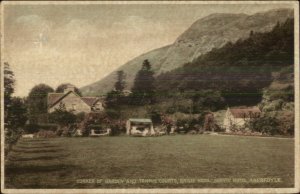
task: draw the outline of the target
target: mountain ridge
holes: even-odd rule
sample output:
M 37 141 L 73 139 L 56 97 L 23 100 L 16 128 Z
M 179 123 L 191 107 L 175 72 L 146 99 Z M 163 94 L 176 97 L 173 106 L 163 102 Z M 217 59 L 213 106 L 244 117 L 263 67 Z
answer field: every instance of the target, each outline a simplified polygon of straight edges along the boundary
M 282 22 L 287 18 L 293 16 L 293 10 L 289 9 L 276 9 L 257 13 L 252 15 L 242 14 L 230 14 L 218 13 L 209 15 L 196 21 L 174 41 L 174 43 L 145 53 L 129 61 L 107 76 L 102 79 L 87 86 L 81 88 L 82 95 L 89 95 L 93 96 L 102 95 L 106 93 L 113 88 L 115 77 L 115 72 L 122 69 L 127 75 L 127 84 L 126 88 L 130 90 L 136 73 L 140 68 L 143 60 L 148 59 L 152 65 L 155 75 L 170 71 L 187 63 L 215 48 L 219 48 L 230 42 L 235 42 L 239 39 L 242 39 L 248 37 L 251 31 L 260 32 L 270 31 L 278 22 Z

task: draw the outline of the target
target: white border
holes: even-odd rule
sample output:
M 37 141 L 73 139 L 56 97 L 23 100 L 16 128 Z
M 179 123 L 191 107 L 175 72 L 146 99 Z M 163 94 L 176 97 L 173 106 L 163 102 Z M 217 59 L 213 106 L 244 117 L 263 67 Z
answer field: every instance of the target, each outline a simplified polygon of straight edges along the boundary
M 99 2 L 95 1 L 64 1 L 52 2 L 45 1 L 41 2 L 35 1 L 5 1 L 1 3 L 1 16 L 3 16 L 4 8 L 5 5 L 35 5 L 39 4 L 44 5 L 52 4 L 61 5 L 70 5 L 99 4 L 181 4 L 179 5 L 188 4 L 290 4 L 294 6 L 295 41 L 295 157 L 295 188 L 220 188 L 216 189 L 212 188 L 198 188 L 162 189 L 5 189 L 4 186 L 4 121 L 4 111 L 2 107 L 1 110 L 1 192 L 6 193 L 296 193 L 300 192 L 299 184 L 300 158 L 299 152 L 300 152 L 299 141 L 300 135 L 299 126 L 300 128 L 299 119 L 299 76 L 299 2 L 295 1 L 126 1 L 103 1 Z M 1 17 L 1 70 L 1 91 L 3 90 L 3 56 L 4 33 L 2 33 L 4 28 L 3 21 L 3 17 Z M 3 93 L 1 92 L 1 107 L 4 105 Z

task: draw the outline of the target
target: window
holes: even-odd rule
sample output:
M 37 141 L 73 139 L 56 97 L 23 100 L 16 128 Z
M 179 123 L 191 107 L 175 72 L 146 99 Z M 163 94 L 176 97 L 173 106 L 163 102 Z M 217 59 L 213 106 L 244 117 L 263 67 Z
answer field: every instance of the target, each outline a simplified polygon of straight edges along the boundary
M 76 104 L 72 104 L 72 110 L 76 110 Z

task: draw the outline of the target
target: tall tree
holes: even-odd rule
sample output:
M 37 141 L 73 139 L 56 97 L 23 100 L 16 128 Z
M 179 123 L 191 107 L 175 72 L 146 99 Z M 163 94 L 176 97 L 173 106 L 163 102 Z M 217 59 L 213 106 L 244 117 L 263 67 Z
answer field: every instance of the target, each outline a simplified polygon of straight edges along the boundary
M 114 86 L 115 86 L 115 90 L 122 93 L 125 88 L 126 82 L 125 83 L 126 75 L 124 72 L 125 71 L 119 70 L 121 71 L 117 71 L 117 80 Z
M 123 91 L 125 87 L 125 80 L 126 76 L 124 72 L 125 71 L 117 71 L 116 81 L 115 85 L 115 89 L 107 93 L 106 98 L 106 104 L 108 108 L 118 109 L 119 105 L 126 101 L 124 99 L 124 95 Z
M 14 87 L 15 83 L 14 74 L 12 70 L 10 68 L 9 63 L 5 62 L 4 65 L 4 108 L 5 122 L 7 122 L 7 120 L 9 117 L 10 112 L 9 110 L 11 106 L 12 100 L 12 95 L 14 92 Z
M 20 136 L 22 129 L 23 128 L 25 124 L 27 119 L 26 115 L 27 111 L 26 107 L 24 103 L 24 99 L 23 99 L 11 96 L 14 92 L 15 81 L 13 72 L 10 68 L 9 64 L 6 61 L 4 64 L 4 111 L 5 133 L 5 143 L 9 144 L 8 145 L 8 146 L 9 147 L 5 146 L 5 153 L 6 155 L 11 148 L 12 144 L 16 143 Z
M 45 84 L 41 84 L 34 86 L 31 90 L 28 97 L 28 104 L 29 118 L 31 123 L 35 123 L 37 122 L 37 118 L 42 114 L 47 113 L 47 99 L 48 93 L 53 92 L 54 92 L 53 88 Z
M 68 85 L 73 85 L 69 83 L 62 83 L 64 84 L 60 84 L 56 89 L 55 92 L 58 93 L 63 93 L 65 89 L 66 89 Z M 75 94 L 76 92 L 79 96 L 83 96 L 82 95 L 80 91 L 76 86 L 75 88 Z
M 154 72 L 152 71 L 150 62 L 146 59 L 144 61 L 141 69 L 137 74 L 135 78 L 134 83 L 132 90 L 133 103 L 137 105 L 141 105 L 150 104 L 154 102 L 154 94 L 155 90 L 154 83 L 155 79 L 154 76 Z

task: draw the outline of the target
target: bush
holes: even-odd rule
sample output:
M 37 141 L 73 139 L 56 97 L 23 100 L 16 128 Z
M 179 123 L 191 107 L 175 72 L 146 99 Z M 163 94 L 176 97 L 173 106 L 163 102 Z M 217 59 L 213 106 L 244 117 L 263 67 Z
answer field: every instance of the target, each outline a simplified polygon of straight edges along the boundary
M 113 125 L 110 126 L 110 127 L 112 131 L 111 132 L 112 137 L 113 136 L 118 135 L 125 132 L 124 128 L 125 130 L 125 128 L 119 125 L 115 124 Z
M 86 113 L 82 112 L 81 112 L 77 114 L 76 115 L 76 122 L 79 123 L 83 121 L 85 117 Z
M 264 115 L 264 116 L 258 118 L 254 118 L 249 121 L 247 125 L 251 131 L 253 131 L 260 132 L 264 134 L 268 134 L 272 135 L 280 133 L 279 130 L 279 121 L 276 117 Z
M 47 130 L 56 131 L 58 127 L 58 125 L 57 124 L 49 123 L 39 123 L 38 126 L 40 130 Z
M 76 117 L 74 114 L 65 110 L 59 109 L 58 109 L 53 112 L 49 114 L 49 119 L 51 123 L 56 123 L 62 126 L 67 126 L 67 125 L 75 123 L 77 118 Z
M 161 115 L 162 114 L 158 112 L 160 111 L 153 110 L 149 113 L 149 117 L 150 116 L 152 121 L 154 125 L 160 125 L 162 122 Z
M 283 100 L 287 102 L 291 102 L 294 101 L 294 87 L 291 85 L 289 85 L 289 86 L 280 90 L 269 89 L 266 94 L 269 96 L 271 101 L 277 100 L 279 99 Z
M 35 133 L 41 130 L 47 130 L 56 131 L 58 127 L 59 126 L 55 124 L 45 123 L 41 123 L 39 124 L 31 124 L 25 125 L 24 131 L 27 133 Z
M 294 111 L 294 106 L 295 108 L 294 102 L 287 102 L 289 103 L 284 103 L 282 107 L 282 110 L 289 111 Z
M 167 108 L 166 111 L 167 114 L 174 114 L 176 111 L 176 107 L 175 106 L 171 106 Z
M 294 117 L 294 112 L 290 111 L 284 111 L 278 114 L 277 118 L 279 122 L 278 130 L 279 134 L 284 135 L 294 135 L 294 130 L 295 126 L 294 123 L 295 115 Z
M 39 127 L 38 124 L 29 124 L 24 126 L 26 127 L 24 129 L 26 133 L 35 133 L 39 131 Z
M 46 130 L 43 130 L 39 131 L 36 135 L 37 137 L 48 138 L 52 138 L 57 136 L 57 134 L 53 131 Z
M 120 111 L 112 109 L 108 109 L 107 108 L 106 113 L 109 117 L 109 118 L 114 119 L 119 119 L 121 115 Z
M 8 130 L 5 134 L 5 143 L 13 145 L 13 144 L 17 143 L 18 139 L 21 137 L 23 130 L 19 128 L 15 129 L 11 130 L 13 129 Z

